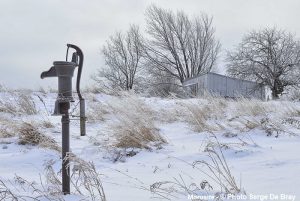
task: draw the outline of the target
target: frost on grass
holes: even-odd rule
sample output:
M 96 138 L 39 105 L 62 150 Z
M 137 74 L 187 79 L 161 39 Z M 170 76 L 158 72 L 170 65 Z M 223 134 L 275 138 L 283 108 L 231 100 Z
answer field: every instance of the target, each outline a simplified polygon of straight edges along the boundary
M 40 181 L 30 181 L 17 175 L 12 179 L 8 180 L 4 180 L 0 178 L 0 200 L 23 201 L 38 201 L 42 200 L 55 201 L 65 201 L 67 197 L 62 194 L 61 189 L 62 183 L 60 177 L 61 170 L 57 174 L 53 167 L 55 163 L 54 159 L 45 163 L 45 171 L 43 175 L 40 175 Z M 70 163 L 71 167 L 71 195 L 74 196 L 72 200 L 89 201 L 106 201 L 106 199 L 100 175 L 97 171 L 93 163 L 85 161 L 74 156 L 69 156 Z
M 94 103 L 90 103 L 89 108 L 87 110 L 87 119 L 89 123 L 97 123 L 105 120 L 105 115 L 109 114 L 109 112 L 107 104 L 98 102 L 92 102 Z
M 78 195 L 81 199 L 77 200 L 90 201 L 106 201 L 106 198 L 101 178 L 102 175 L 98 173 L 95 166 L 92 162 L 88 162 L 78 157 L 73 154 L 70 154 L 64 159 L 68 159 L 70 162 L 71 176 L 70 174 L 71 195 Z M 46 185 L 44 185 L 45 190 L 53 195 L 60 195 L 61 199 L 63 198 L 61 195 L 61 187 L 62 183 L 60 174 L 62 174 L 60 170 L 57 174 L 53 167 L 57 161 L 51 160 L 45 163 L 45 169 Z
M 260 100 L 252 99 L 253 100 L 242 98 L 239 99 L 233 102 L 235 109 L 235 111 L 234 111 L 237 116 L 259 116 L 264 115 L 269 112 L 271 111 L 270 104 L 269 102 L 264 102 Z
M 189 174 L 187 178 L 180 174 L 176 177 L 174 177 L 170 180 L 161 181 L 153 183 L 150 187 L 151 192 L 155 195 L 161 198 L 168 200 L 179 199 L 183 195 L 188 196 L 192 196 L 196 197 L 206 195 L 213 195 L 217 198 L 221 198 L 221 195 L 231 194 L 235 195 L 240 194 L 246 194 L 240 185 L 239 187 L 235 178 L 233 175 L 229 165 L 223 152 L 223 145 L 219 142 L 217 137 L 212 133 L 207 140 L 206 145 L 204 151 L 204 155 L 206 155 L 206 158 L 202 160 L 197 160 L 192 163 L 185 161 L 181 161 L 196 170 L 197 175 L 190 175 Z M 191 178 L 195 178 L 199 175 L 203 176 L 200 182 L 190 182 Z
M 115 146 L 121 148 L 132 148 L 130 147 L 138 148 L 151 149 L 151 146 L 158 146 L 163 143 L 166 143 L 166 140 L 160 135 L 158 130 L 154 124 L 152 111 L 148 108 L 139 100 L 135 98 L 130 97 L 130 98 L 124 98 L 125 104 L 120 104 L 118 109 L 119 113 L 117 117 L 117 123 L 113 127 L 114 133 L 115 131 L 116 142 Z M 126 105 L 126 107 L 123 106 Z
M 34 101 L 31 96 L 31 95 L 25 93 L 12 91 L 9 91 L 4 94 L 5 95 L 0 100 L 0 112 L 9 113 L 9 114 L 18 115 L 33 115 L 38 113 L 35 102 Z
M 195 167 L 200 164 L 201 165 L 205 167 L 203 168 L 202 166 L 201 171 L 207 171 L 207 175 L 209 175 L 210 179 L 217 183 L 220 187 L 222 189 L 224 189 L 224 193 L 235 194 L 241 193 L 241 187 L 237 185 L 236 179 L 233 175 L 222 150 L 223 145 L 219 142 L 217 137 L 213 134 L 212 134 L 209 141 L 206 146 L 204 152 L 207 153 L 208 159 L 208 160 L 195 161 L 193 164 L 194 168 Z
M 113 99 L 109 104 L 113 117 L 112 116 L 113 121 L 110 125 L 110 129 L 112 134 L 115 139 L 112 146 L 118 148 L 133 148 L 146 149 L 150 150 L 154 147 L 159 148 L 161 144 L 166 143 L 166 140 L 160 135 L 159 130 L 155 127 L 154 120 L 153 112 L 150 108 L 146 106 L 144 102 L 137 97 L 133 95 L 128 95 L 130 96 L 125 96 L 119 99 Z
M 211 132 L 231 130 L 233 129 L 239 132 L 247 132 L 256 129 L 263 130 L 269 136 L 273 136 L 277 137 L 283 133 L 293 135 L 297 135 L 300 133 L 296 130 L 300 128 L 300 106 L 298 103 L 294 102 L 274 101 L 266 102 L 258 100 L 242 99 L 232 100 L 228 99 L 228 100 L 218 97 L 210 97 L 207 99 L 191 99 L 186 101 L 178 100 L 178 105 L 177 109 L 179 114 L 184 117 L 183 119 L 190 124 L 194 131 L 201 133 L 202 132 Z
M 218 120 L 224 119 L 225 115 L 225 110 L 227 106 L 227 101 L 224 99 L 211 97 L 205 101 L 201 99 L 196 101 L 191 101 L 183 104 L 181 110 L 182 110 L 181 115 L 182 113 L 185 117 L 186 121 L 191 124 L 193 128 L 196 132 L 215 131 L 219 130 L 220 129 L 220 125 L 215 122 Z
M 7 138 L 15 136 L 15 130 L 13 126 L 12 127 L 12 122 L 6 118 L 0 118 L 0 138 Z
M 73 168 L 72 167 L 71 176 L 71 181 L 72 185 L 75 190 L 75 193 L 85 196 L 90 200 L 95 201 L 106 201 L 106 198 L 103 185 L 102 184 L 101 177 L 102 175 L 98 173 L 95 166 L 93 162 L 87 162 L 82 159 L 79 158 L 74 155 L 69 155 L 68 158 L 70 161 Z

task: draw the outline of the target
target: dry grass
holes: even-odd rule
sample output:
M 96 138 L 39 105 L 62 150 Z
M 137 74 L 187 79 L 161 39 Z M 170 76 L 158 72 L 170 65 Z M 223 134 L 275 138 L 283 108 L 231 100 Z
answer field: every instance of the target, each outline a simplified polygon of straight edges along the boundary
M 294 132 L 291 128 L 295 128 L 296 130 L 300 128 L 300 121 L 292 117 L 288 117 L 284 116 L 280 117 L 276 117 L 270 118 L 270 117 L 266 115 L 267 116 L 262 116 L 258 118 L 251 117 L 245 118 L 240 118 L 234 121 L 240 123 L 239 127 L 234 127 L 235 129 L 239 129 L 240 132 L 246 132 L 250 131 L 254 129 L 258 129 L 264 131 L 267 135 L 268 136 L 272 136 L 279 137 L 279 135 L 286 135 L 286 134 L 294 136 L 299 135 L 299 131 L 298 133 Z
M 16 177 L 12 180 L 7 181 L 1 180 L 0 181 L 0 200 L 17 201 L 24 201 L 28 200 L 35 201 L 39 201 L 40 198 L 42 193 L 37 189 L 36 184 L 35 182 L 30 182 L 18 176 L 14 176 Z
M 98 94 L 100 93 L 115 96 L 123 96 L 121 95 L 128 92 L 126 90 L 125 92 L 122 88 L 118 87 L 112 87 L 107 84 L 105 80 L 99 79 L 94 76 L 90 77 L 95 81 L 95 84 L 85 88 L 83 91 L 87 93 L 91 93 Z
M 87 112 L 87 118 L 88 122 L 93 123 L 99 122 L 100 121 L 104 121 L 105 119 L 105 115 L 109 114 L 110 112 L 108 107 L 107 104 L 96 102 L 91 104 L 90 104 L 88 109 Z
M 218 98 L 214 98 L 216 99 L 211 98 L 208 102 L 209 103 L 205 103 L 203 100 L 198 102 L 192 102 L 185 104 L 184 103 L 183 111 L 184 109 L 183 114 L 185 115 L 186 121 L 190 123 L 193 127 L 196 132 L 215 131 L 219 130 L 220 129 L 220 125 L 213 123 L 214 121 L 219 120 L 225 117 L 224 115 L 227 104 L 226 100 L 225 100 Z
M 89 101 L 90 102 L 99 102 L 97 98 L 96 94 L 90 92 L 86 92 L 84 95 L 85 99 Z
M 12 121 L 6 118 L 0 118 L 0 138 L 7 138 L 15 136 L 16 130 L 14 126 L 12 126 Z
M 241 131 L 249 131 L 256 128 L 260 127 L 261 124 L 260 121 L 253 118 L 251 119 L 249 119 L 242 121 L 242 119 L 238 120 L 243 124 L 243 127 Z
M 15 132 L 14 129 L 9 126 L 5 125 L 2 125 L 0 128 L 0 138 L 7 138 L 15 136 Z
M 200 165 L 204 165 L 207 169 L 211 179 L 217 183 L 225 193 L 236 194 L 241 193 L 241 187 L 238 186 L 236 181 L 233 175 L 232 174 L 226 159 L 223 153 L 222 149 L 223 145 L 218 141 L 217 137 L 213 134 L 212 134 L 209 142 L 208 142 L 204 151 L 206 152 L 209 159 L 208 161 L 203 160 L 199 161 L 195 161 L 193 164 L 194 167 L 200 164 Z M 203 167 L 201 171 L 205 171 Z
M 247 132 L 254 129 L 264 130 L 268 136 L 273 136 L 277 137 L 282 133 L 293 135 L 297 135 L 292 128 L 299 129 L 300 106 L 298 103 L 273 101 L 265 102 L 258 100 L 243 99 L 233 100 L 228 100 L 217 97 L 208 97 L 205 99 L 193 99 L 187 102 L 178 100 L 177 114 L 172 111 L 172 115 L 180 115 L 185 121 L 189 123 L 196 132 L 209 132 L 222 131 L 227 129 L 236 129 L 242 132 Z M 177 116 L 172 118 L 178 120 L 181 118 Z M 169 115 L 165 111 L 164 114 Z
M 40 182 L 33 181 L 29 181 L 21 177 L 16 175 L 14 179 L 10 180 L 4 180 L 0 179 L 0 200 L 21 201 L 38 201 L 42 200 L 55 201 L 65 201 L 67 197 L 65 197 L 61 191 L 62 183 L 58 173 L 56 173 L 53 168 L 55 161 L 51 160 L 45 163 L 45 183 L 41 177 Z M 72 190 L 71 195 L 76 195 L 76 200 L 87 201 L 106 201 L 106 199 L 104 191 L 100 177 L 101 175 L 96 171 L 95 166 L 91 163 L 78 158 L 74 156 L 68 156 L 72 166 L 71 185 Z
M 38 113 L 35 103 L 31 96 L 25 93 L 21 92 L 9 91 L 11 92 L 7 92 L 5 99 L 0 100 L 0 112 L 11 113 L 9 114 L 18 115 L 33 115 Z
M 170 123 L 183 120 L 182 119 L 182 114 L 181 110 L 178 109 L 178 107 L 183 107 L 179 104 L 177 105 L 175 105 L 174 108 L 164 108 L 158 109 L 160 110 L 156 112 L 155 119 L 156 120 L 160 122 L 166 123 Z
M 239 116 L 257 116 L 266 115 L 268 112 L 273 111 L 269 107 L 270 104 L 268 102 L 264 102 L 259 100 L 253 99 L 243 99 L 241 98 L 234 102 L 235 108 L 235 114 Z
M 91 162 L 87 162 L 79 158 L 74 155 L 69 155 L 68 158 L 70 160 L 72 167 L 73 165 L 71 176 L 71 182 L 73 186 L 77 193 L 81 195 L 88 195 L 89 199 L 89 200 L 96 201 L 106 201 L 106 198 L 104 190 L 101 179 L 101 175 L 97 172 L 95 167 L 93 163 Z
M 281 101 L 283 102 L 279 102 L 279 104 L 278 104 L 282 111 L 282 115 L 284 116 L 291 117 L 300 117 L 300 105 L 295 103 L 296 102 L 291 102 Z
M 40 125 L 44 128 L 54 128 L 55 126 L 52 122 L 48 120 L 45 120 L 40 123 Z
M 190 196 L 196 197 L 199 195 L 211 195 L 220 196 L 221 201 L 221 195 L 232 194 L 244 194 L 245 192 L 241 188 L 241 186 L 238 186 L 235 178 L 232 173 L 230 168 L 224 155 L 222 150 L 228 145 L 220 144 L 216 136 L 212 133 L 210 138 L 208 138 L 207 144 L 205 148 L 204 152 L 207 156 L 207 160 L 199 160 L 192 163 L 177 158 L 175 158 L 200 172 L 195 175 L 187 175 L 188 177 L 186 181 L 182 175 L 179 175 L 179 178 L 173 177 L 173 180 L 169 181 L 162 181 L 156 182 L 150 186 L 151 192 L 159 198 L 170 200 L 178 199 L 184 195 L 185 197 Z M 199 183 L 192 182 L 195 178 L 199 177 L 199 173 L 203 177 Z
M 120 124 L 115 127 L 114 128 L 117 143 L 116 141 L 115 146 L 119 148 L 138 148 L 151 150 L 151 146 L 159 147 L 162 143 L 166 143 L 166 140 L 159 134 L 158 130 L 153 127 L 153 125 L 148 124 L 150 123 L 145 124 L 145 122 L 137 121 L 132 122 L 131 120 L 125 120 L 121 122 L 120 123 Z
M 297 129 L 300 129 L 300 120 L 295 118 L 296 117 L 289 117 L 287 118 L 286 118 L 282 120 L 282 124 L 287 125 L 289 125 Z
M 34 124 L 25 122 L 25 123 L 22 124 L 19 129 L 19 144 L 24 145 L 28 144 L 29 145 L 36 145 L 45 148 L 54 149 L 52 150 L 60 151 L 61 149 L 57 144 L 55 140 L 41 133 L 39 130 Z
M 187 105 L 187 109 L 190 113 L 187 117 L 187 121 L 192 124 L 193 127 L 196 132 L 214 131 L 218 128 L 213 126 L 207 121 L 211 119 L 211 117 L 210 108 L 207 106 L 202 107 L 200 106 L 191 105 Z
M 150 187 L 150 191 L 159 198 L 167 200 L 177 200 L 183 195 L 185 195 L 185 197 L 192 196 L 192 195 L 196 197 L 199 192 L 206 192 L 206 193 L 213 190 L 212 186 L 205 180 L 199 183 L 195 183 L 187 184 L 187 183 L 182 176 L 183 175 L 179 175 L 179 178 L 174 177 L 172 181 L 162 181 L 153 183 Z
M 153 111 L 148 108 L 139 98 L 133 95 L 126 96 L 119 99 L 115 99 L 111 101 L 109 105 L 114 116 L 115 120 L 111 125 L 111 130 L 115 138 L 115 142 L 113 146 L 120 148 L 136 148 L 151 149 L 151 147 L 159 147 L 162 143 L 166 143 L 166 141 L 159 133 L 157 128 L 155 127 L 154 122 Z
M 20 93 L 18 98 L 17 99 L 18 112 L 22 114 L 33 115 L 38 113 L 37 109 L 36 108 L 35 102 L 33 100 L 31 96 L 26 94 Z
M 80 195 L 85 198 L 81 200 L 102 201 L 106 201 L 106 198 L 104 190 L 101 179 L 101 175 L 97 171 L 93 163 L 91 162 L 87 162 L 79 158 L 72 154 L 71 154 L 64 158 L 70 160 L 71 172 L 70 179 L 72 192 L 70 193 L 76 195 Z M 47 192 L 52 192 L 52 194 L 61 194 L 61 187 L 62 183 L 60 178 L 53 168 L 55 161 L 51 160 L 45 164 L 45 173 L 47 185 Z

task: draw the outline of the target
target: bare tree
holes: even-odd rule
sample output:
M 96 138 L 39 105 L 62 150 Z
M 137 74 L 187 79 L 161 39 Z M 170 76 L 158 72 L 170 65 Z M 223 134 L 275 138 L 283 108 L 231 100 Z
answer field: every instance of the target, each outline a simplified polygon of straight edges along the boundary
M 279 30 L 276 28 L 266 28 L 258 31 L 253 31 L 247 34 L 246 35 L 235 51 L 228 52 L 227 57 L 227 63 L 228 61 L 227 70 L 228 74 L 235 77 L 252 80 L 270 87 L 272 91 L 273 98 L 278 98 L 280 94 L 284 91 L 285 87 L 300 84 L 299 74 L 300 52 L 300 43 L 294 39 L 293 35 L 285 31 Z
M 109 39 L 103 47 L 102 52 L 104 56 L 105 60 L 106 68 L 99 70 L 97 75 L 94 78 L 95 80 L 100 77 L 104 77 L 109 80 L 112 87 L 120 87 L 121 89 L 128 90 L 132 89 L 136 81 L 137 73 L 141 67 L 142 47 L 142 37 L 139 30 L 138 26 L 132 25 L 125 35 L 119 32 L 109 38 Z
M 168 75 L 178 79 L 181 83 L 186 79 L 202 73 L 209 72 L 215 63 L 220 49 L 220 43 L 215 38 L 214 34 L 215 30 L 212 26 L 212 18 L 211 18 L 204 14 L 200 17 L 196 17 L 191 19 L 183 12 L 174 13 L 171 11 L 160 8 L 153 5 L 148 8 L 146 12 L 147 28 L 147 32 L 150 37 L 145 46 L 145 56 L 147 60 L 147 66 L 155 69 L 159 75 L 163 71 Z

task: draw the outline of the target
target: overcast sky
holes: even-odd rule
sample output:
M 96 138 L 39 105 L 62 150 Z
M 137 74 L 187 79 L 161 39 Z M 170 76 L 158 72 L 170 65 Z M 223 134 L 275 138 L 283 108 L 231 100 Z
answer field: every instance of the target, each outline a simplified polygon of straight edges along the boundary
M 250 30 L 275 26 L 289 31 L 299 38 L 300 34 L 300 0 L 0 0 L 0 83 L 9 87 L 20 88 L 18 87 L 35 88 L 51 86 L 56 88 L 56 78 L 50 78 L 41 81 L 39 73 L 50 68 L 54 60 L 65 60 L 66 43 L 72 43 L 78 45 L 83 50 L 85 57 L 82 79 L 85 85 L 89 84 L 90 75 L 95 73 L 96 69 L 104 65 L 100 49 L 111 34 L 121 30 L 126 30 L 130 24 L 140 24 L 143 30 L 145 26 L 144 14 L 147 7 L 152 4 L 174 10 L 183 10 L 191 16 L 200 15 L 202 11 L 214 17 L 213 23 L 216 30 L 216 36 L 222 44 L 222 52 L 219 62 L 219 68 L 223 68 L 224 63 L 222 61 L 225 50 L 230 50 L 239 43 L 244 33 Z

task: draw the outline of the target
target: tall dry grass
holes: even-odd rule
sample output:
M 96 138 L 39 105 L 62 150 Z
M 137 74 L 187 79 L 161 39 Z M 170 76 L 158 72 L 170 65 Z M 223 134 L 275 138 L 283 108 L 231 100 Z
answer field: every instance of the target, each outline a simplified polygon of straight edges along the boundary
M 241 187 L 242 186 L 238 186 L 236 180 L 231 171 L 231 169 L 227 162 L 227 161 L 224 154 L 222 150 L 222 146 L 219 141 L 215 134 L 211 134 L 210 139 L 207 144 L 204 151 L 206 152 L 209 159 L 210 160 L 205 160 L 195 161 L 193 164 L 194 167 L 198 165 L 202 165 L 202 171 L 207 171 L 207 174 L 211 176 L 209 177 L 218 184 L 221 188 L 221 190 L 228 194 L 237 194 L 242 192 Z
M 274 111 L 274 108 L 270 108 L 271 105 L 270 102 L 266 102 L 259 100 L 255 99 L 251 99 L 241 98 L 233 102 L 233 107 L 234 105 L 233 112 L 238 116 L 261 116 L 265 115 L 273 109 Z
M 38 113 L 38 111 L 36 107 L 36 105 L 30 94 L 22 92 L 12 91 L 7 91 L 9 92 L 5 92 L 5 96 L 2 96 L 0 100 L 0 112 L 9 113 L 9 114 L 18 115 L 33 115 Z
M 9 180 L 4 180 L 0 178 L 0 200 L 6 201 L 38 201 L 42 200 L 53 201 L 64 201 L 69 200 L 69 196 L 65 197 L 61 191 L 62 185 L 60 173 L 56 173 L 52 166 L 56 163 L 53 159 L 45 163 L 45 174 L 40 176 L 40 181 L 30 181 L 20 176 L 16 175 L 13 179 Z M 87 162 L 74 156 L 69 156 L 70 164 L 72 166 L 71 171 L 71 194 L 76 200 L 89 201 L 106 201 L 106 197 L 104 191 L 103 184 L 102 186 L 101 175 L 97 171 L 93 163 Z
M 155 195 L 160 198 L 168 200 L 177 200 L 183 195 L 188 196 L 192 196 L 196 197 L 199 195 L 214 195 L 218 197 L 218 195 L 235 194 L 233 195 L 241 194 L 245 194 L 245 193 L 241 186 L 237 184 L 237 180 L 233 175 L 231 167 L 228 163 L 226 158 L 223 152 L 223 146 L 218 140 L 217 136 L 211 133 L 209 138 L 207 139 L 205 148 L 204 153 L 207 157 L 202 160 L 197 160 L 192 163 L 176 158 L 180 162 L 182 162 L 187 165 L 191 168 L 196 169 L 197 175 L 185 175 L 188 176 L 187 181 L 183 176 L 179 174 L 179 177 L 175 177 L 171 180 L 160 181 L 153 183 L 150 187 L 150 191 Z M 199 182 L 191 182 L 189 178 L 193 178 L 192 181 L 199 177 L 198 173 L 202 176 Z
M 90 123 L 98 123 L 105 120 L 105 116 L 109 114 L 110 112 L 108 107 L 106 103 L 98 102 L 94 102 L 89 104 L 89 108 L 87 110 L 87 121 Z
M 219 130 L 220 129 L 220 125 L 216 123 L 217 121 L 225 118 L 225 114 L 227 105 L 227 101 L 224 99 L 217 97 L 219 98 L 210 97 L 209 99 L 205 100 L 201 99 L 197 101 L 192 101 L 183 104 L 181 110 L 182 110 L 181 114 L 185 115 L 185 120 L 192 125 L 192 126 L 196 132 L 215 131 Z
M 24 145 L 32 145 L 41 147 L 46 148 L 52 149 L 57 151 L 61 151 L 61 147 L 59 146 L 58 145 L 54 139 L 42 133 L 33 123 L 25 122 L 21 124 L 18 130 L 19 136 L 19 144 Z
M 259 129 L 265 131 L 268 136 L 273 136 L 278 137 L 279 133 L 284 134 L 299 135 L 300 132 L 294 132 L 299 128 L 300 104 L 296 102 L 278 101 L 272 101 L 266 102 L 254 99 L 253 100 L 242 98 L 234 100 L 217 97 L 207 96 L 209 97 L 198 99 L 199 98 L 183 100 L 177 99 L 176 102 L 175 113 L 173 110 L 167 111 L 162 110 L 164 115 L 157 114 L 156 117 L 167 119 L 171 119 L 174 121 L 184 121 L 191 125 L 194 131 L 201 133 L 202 132 L 214 132 L 218 131 L 220 132 L 229 130 L 237 130 L 237 132 L 247 132 L 254 129 Z
M 133 148 L 150 149 L 153 147 L 157 147 L 166 142 L 166 140 L 159 134 L 159 130 L 155 126 L 153 112 L 150 108 L 145 105 L 144 102 L 134 95 L 127 95 L 119 99 L 115 99 L 108 104 L 111 110 L 114 115 L 114 120 L 110 127 L 113 134 L 115 138 L 115 142 L 113 146 L 120 148 Z
M 7 138 L 15 136 L 16 130 L 14 126 L 12 126 L 13 122 L 9 119 L 4 117 L 0 117 L 0 138 Z

